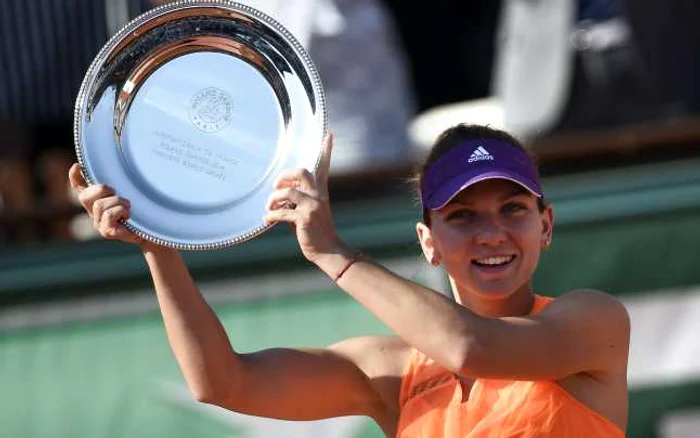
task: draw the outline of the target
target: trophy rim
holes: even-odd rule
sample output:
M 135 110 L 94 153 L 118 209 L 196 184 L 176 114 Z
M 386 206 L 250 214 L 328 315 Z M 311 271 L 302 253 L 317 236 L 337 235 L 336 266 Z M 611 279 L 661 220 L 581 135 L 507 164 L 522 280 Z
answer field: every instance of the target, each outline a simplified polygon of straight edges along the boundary
M 91 63 L 84 76 L 76 99 L 73 118 L 73 133 L 76 156 L 84 177 L 89 185 L 98 183 L 88 169 L 83 151 L 84 146 L 81 141 L 82 135 L 82 125 L 81 121 L 87 106 L 86 96 L 94 84 L 93 81 L 98 71 L 118 51 L 119 45 L 129 38 L 133 33 L 159 17 L 175 11 L 196 8 L 217 8 L 239 13 L 254 18 L 278 34 L 293 50 L 308 76 L 317 105 L 320 120 L 321 144 L 328 133 L 328 111 L 325 93 L 318 70 L 307 51 L 290 31 L 270 15 L 248 5 L 228 0 L 178 0 L 146 11 L 123 25 L 102 47 Z M 248 241 L 260 235 L 275 225 L 263 223 L 235 237 L 206 243 L 185 243 L 171 241 L 154 236 L 133 224 L 128 219 L 120 221 L 131 233 L 144 240 L 170 249 L 189 251 L 207 251 L 223 249 Z M 322 158 L 323 149 L 319 143 L 317 156 L 313 166 L 313 173 L 316 173 Z

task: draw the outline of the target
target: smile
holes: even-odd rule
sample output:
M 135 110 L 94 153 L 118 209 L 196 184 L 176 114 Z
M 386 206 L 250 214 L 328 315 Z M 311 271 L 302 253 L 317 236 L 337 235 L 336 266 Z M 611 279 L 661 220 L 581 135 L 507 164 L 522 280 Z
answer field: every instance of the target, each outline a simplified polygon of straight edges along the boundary
M 494 267 L 503 266 L 511 262 L 515 257 L 514 255 L 510 255 L 506 256 L 494 256 L 481 258 L 471 261 L 475 264 L 479 266 L 485 266 Z

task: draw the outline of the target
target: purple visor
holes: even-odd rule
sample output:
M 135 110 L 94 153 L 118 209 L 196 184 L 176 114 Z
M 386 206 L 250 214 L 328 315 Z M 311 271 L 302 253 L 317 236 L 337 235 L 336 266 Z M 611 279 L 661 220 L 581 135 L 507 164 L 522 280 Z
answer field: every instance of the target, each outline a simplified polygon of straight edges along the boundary
M 517 183 L 538 197 L 542 197 L 542 192 L 539 181 L 537 169 L 531 157 L 525 152 L 503 141 L 492 139 L 486 140 L 471 140 L 451 149 L 428 167 L 424 175 L 421 186 L 421 201 L 425 209 L 433 210 L 441 208 L 456 196 L 459 192 L 473 184 L 488 179 L 505 179 Z

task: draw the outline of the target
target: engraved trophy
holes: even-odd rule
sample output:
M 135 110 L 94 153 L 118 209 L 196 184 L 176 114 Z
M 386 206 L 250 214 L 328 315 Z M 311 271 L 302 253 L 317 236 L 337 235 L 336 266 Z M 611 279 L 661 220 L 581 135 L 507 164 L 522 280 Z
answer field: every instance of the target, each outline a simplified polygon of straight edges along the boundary
M 103 47 L 86 73 L 76 102 L 74 132 L 77 157 L 88 182 L 107 184 L 132 203 L 132 216 L 124 225 L 142 238 L 166 246 L 183 250 L 206 250 L 224 248 L 258 236 L 269 227 L 262 220 L 273 182 L 282 170 L 300 167 L 315 171 L 321 155 L 321 146 L 327 123 L 326 106 L 321 82 L 311 59 L 294 37 L 275 20 L 249 6 L 221 0 L 181 1 L 156 8 L 131 21 Z

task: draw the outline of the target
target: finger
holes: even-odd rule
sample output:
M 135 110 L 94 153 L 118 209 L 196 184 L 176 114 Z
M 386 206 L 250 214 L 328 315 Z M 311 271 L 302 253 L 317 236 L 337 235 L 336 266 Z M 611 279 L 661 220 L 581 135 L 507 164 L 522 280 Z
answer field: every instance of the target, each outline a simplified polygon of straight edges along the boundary
M 118 205 L 105 210 L 101 216 L 98 229 L 103 236 L 107 237 L 111 237 L 115 235 L 117 229 L 121 225 L 120 221 L 128 219 L 129 215 L 128 209 L 121 205 Z
M 274 189 L 279 189 L 288 187 L 295 188 L 301 187 L 300 188 L 305 191 L 311 191 L 315 188 L 316 184 L 314 175 L 305 168 L 297 168 L 293 169 L 288 169 L 280 173 L 280 174 L 274 184 Z
M 296 208 L 301 204 L 311 198 L 308 194 L 300 191 L 300 190 L 292 188 L 282 188 L 274 191 L 269 197 L 266 206 L 266 210 L 275 210 L 283 208 Z
M 118 223 L 116 227 L 110 229 L 105 231 L 105 234 L 102 234 L 104 238 L 115 240 L 119 240 L 129 242 L 137 241 L 137 237 L 122 224 Z
M 69 170 L 69 181 L 72 187 L 79 193 L 83 191 L 88 185 L 82 173 L 81 167 L 78 163 L 74 163 Z
M 92 185 L 82 190 L 79 194 L 78 199 L 80 203 L 86 211 L 90 214 L 92 214 L 93 206 L 96 201 L 100 199 L 106 198 L 115 195 L 115 192 L 109 186 L 101 185 Z
M 98 227 L 102 220 L 104 213 L 111 208 L 118 206 L 122 206 L 128 210 L 130 206 L 129 202 L 125 199 L 114 196 L 109 196 L 111 197 L 102 198 L 95 200 L 93 204 L 91 214 L 95 227 Z
M 295 224 L 299 216 L 299 212 L 295 210 L 289 209 L 279 209 L 270 211 L 263 217 L 263 221 L 268 225 L 270 225 L 279 222 L 286 222 L 291 224 Z
M 324 139 L 322 153 L 316 173 L 316 180 L 319 187 L 327 187 L 328 180 L 330 169 L 331 157 L 333 145 L 333 135 L 330 131 Z

